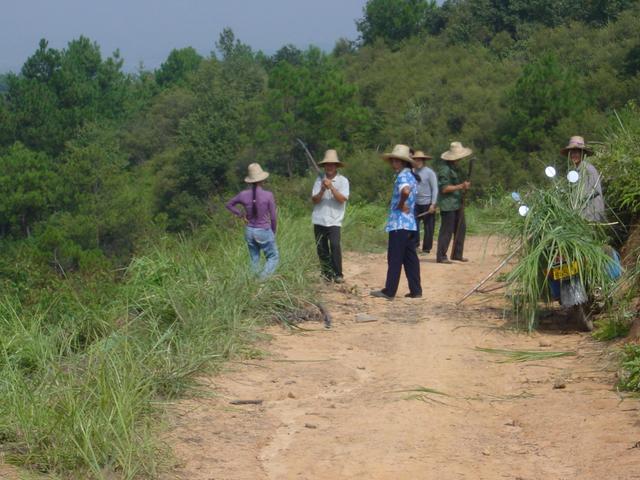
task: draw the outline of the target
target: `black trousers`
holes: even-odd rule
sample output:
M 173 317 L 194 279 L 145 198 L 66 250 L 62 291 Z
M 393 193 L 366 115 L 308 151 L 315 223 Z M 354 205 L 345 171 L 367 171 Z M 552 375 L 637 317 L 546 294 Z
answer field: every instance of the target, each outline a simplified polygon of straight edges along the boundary
M 418 249 L 420 245 L 420 233 L 421 223 L 423 223 L 424 235 L 422 246 L 422 251 L 431 251 L 433 246 L 433 240 L 435 225 L 435 213 L 418 216 L 421 214 L 428 211 L 431 205 L 420 205 L 416 204 L 415 210 L 416 222 L 417 222 L 416 243 Z
M 343 276 L 342 267 L 341 240 L 341 227 L 335 226 L 327 227 L 314 224 L 314 231 L 317 247 L 317 251 L 321 266 L 321 271 L 323 276 L 328 279 L 332 279 Z
M 396 295 L 400 279 L 402 268 L 404 266 L 405 273 L 409 286 L 410 294 L 422 294 L 420 274 L 420 263 L 416 251 L 415 236 L 415 232 L 407 230 L 396 230 L 389 232 L 387 259 L 388 263 L 388 268 L 385 286 L 383 292 L 392 298 Z
M 451 255 L 451 259 L 459 259 L 463 258 L 464 243 L 466 232 L 466 224 L 463 210 L 459 209 L 454 211 L 440 211 L 441 221 L 441 225 L 438 239 L 437 252 L 437 260 L 439 261 L 447 259 L 447 252 L 453 236 L 453 247 Z

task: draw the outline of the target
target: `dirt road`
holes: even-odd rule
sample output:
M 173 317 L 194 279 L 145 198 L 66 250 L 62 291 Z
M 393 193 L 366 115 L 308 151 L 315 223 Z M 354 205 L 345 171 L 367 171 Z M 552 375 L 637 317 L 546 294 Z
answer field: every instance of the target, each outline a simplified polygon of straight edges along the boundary
M 615 381 L 613 364 L 602 346 L 585 334 L 558 327 L 529 335 L 513 331 L 504 319 L 500 295 L 474 298 L 459 309 L 453 303 L 498 263 L 495 242 L 476 237 L 469 240 L 469 264 L 440 265 L 430 257 L 422 258 L 423 299 L 400 298 L 407 290 L 403 279 L 399 296 L 394 302 L 368 297 L 369 290 L 383 285 L 386 268 L 385 255 L 346 255 L 346 288 L 327 287 L 325 299 L 334 316 L 334 328 L 327 331 L 319 324 L 304 324 L 310 331 L 290 335 L 278 327 L 269 330 L 274 339 L 263 347 L 271 354 L 267 359 L 231 364 L 225 374 L 209 380 L 219 397 L 182 402 L 169 439 L 180 462 L 170 478 L 189 480 L 324 479 L 640 479 L 640 428 L 639 401 L 621 398 L 612 387 Z M 576 356 L 522 363 L 497 363 L 502 357 L 478 351 L 474 347 L 578 352 Z M 263 399 L 262 405 L 231 406 L 232 399 Z M 356 314 L 369 314 L 371 322 L 355 322 Z M 419 386 L 441 392 L 418 394 Z

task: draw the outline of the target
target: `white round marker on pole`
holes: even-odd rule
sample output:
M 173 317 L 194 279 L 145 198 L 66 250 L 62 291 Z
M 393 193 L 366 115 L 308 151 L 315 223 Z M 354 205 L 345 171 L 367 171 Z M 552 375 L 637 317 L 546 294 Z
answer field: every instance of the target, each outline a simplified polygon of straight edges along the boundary
M 570 183 L 574 183 L 578 182 L 580 177 L 579 173 L 575 170 L 572 170 L 567 173 L 567 179 Z

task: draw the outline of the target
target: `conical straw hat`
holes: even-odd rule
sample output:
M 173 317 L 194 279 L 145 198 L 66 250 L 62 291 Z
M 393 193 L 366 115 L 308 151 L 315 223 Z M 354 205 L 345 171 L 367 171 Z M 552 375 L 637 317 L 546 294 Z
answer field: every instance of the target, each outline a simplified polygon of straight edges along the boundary
M 395 145 L 391 153 L 386 153 L 382 155 L 382 158 L 387 161 L 389 161 L 395 158 L 404 161 L 409 162 L 412 166 L 416 167 L 416 162 L 412 157 L 410 153 L 410 148 L 406 145 L 399 144 Z
M 330 149 L 326 151 L 323 160 L 317 165 L 330 164 L 336 164 L 338 168 L 339 167 L 344 167 L 344 165 L 339 159 L 337 153 L 337 151 L 333 149 Z
M 248 166 L 248 175 L 245 179 L 245 182 L 250 184 L 260 182 L 266 179 L 270 174 L 262 170 L 261 166 L 257 163 L 253 163 Z
M 448 151 L 444 152 L 441 156 L 441 159 L 449 161 L 455 161 L 466 157 L 472 154 L 474 152 L 470 149 L 462 146 L 461 142 L 452 142 Z
M 562 155 L 567 155 L 568 152 L 573 149 L 577 149 L 582 150 L 585 154 L 590 155 L 594 153 L 591 148 L 587 146 L 586 142 L 582 136 L 572 136 L 569 141 L 569 144 L 560 151 Z
M 431 160 L 433 157 L 427 154 L 426 154 L 422 151 L 418 150 L 411 156 L 416 160 L 420 159 L 425 160 Z

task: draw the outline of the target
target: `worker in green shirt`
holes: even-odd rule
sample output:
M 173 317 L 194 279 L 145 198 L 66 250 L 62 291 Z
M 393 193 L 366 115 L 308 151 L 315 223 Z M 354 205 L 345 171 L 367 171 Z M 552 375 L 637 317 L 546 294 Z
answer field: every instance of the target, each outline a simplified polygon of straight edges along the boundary
M 459 170 L 456 163 L 461 159 L 469 156 L 473 153 L 471 149 L 462 146 L 461 142 L 451 142 L 449 150 L 441 155 L 442 163 L 438 169 L 437 173 L 439 193 L 438 204 L 440 209 L 441 223 L 438 239 L 436 262 L 450 264 L 452 260 L 464 262 L 468 261 L 463 255 L 466 226 L 462 206 L 463 193 L 471 188 L 471 183 L 462 179 L 462 175 Z M 453 247 L 450 260 L 447 253 L 453 236 Z

